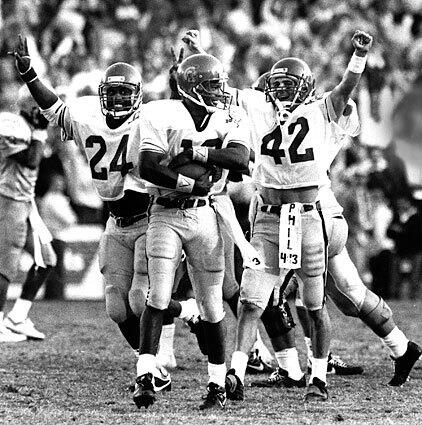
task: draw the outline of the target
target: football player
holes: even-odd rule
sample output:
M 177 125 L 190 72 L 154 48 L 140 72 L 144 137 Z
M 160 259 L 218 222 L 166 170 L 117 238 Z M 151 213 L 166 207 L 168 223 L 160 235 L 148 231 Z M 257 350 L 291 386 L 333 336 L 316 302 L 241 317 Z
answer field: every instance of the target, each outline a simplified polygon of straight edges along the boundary
M 318 197 L 323 211 L 333 217 L 333 230 L 329 239 L 328 252 L 329 256 L 328 267 L 329 272 L 326 289 L 327 294 L 345 315 L 358 317 L 380 337 L 384 344 L 388 347 L 395 362 L 395 373 L 389 384 L 395 386 L 401 386 L 407 379 L 414 364 L 421 354 L 421 348 L 415 343 L 408 340 L 395 324 L 391 311 L 386 302 L 364 286 L 344 246 L 338 255 L 332 255 L 334 244 L 344 245 L 344 240 L 347 236 L 347 226 L 342 215 L 342 208 L 335 199 L 328 173 L 319 189 Z M 261 386 L 304 386 L 304 378 L 298 362 L 290 318 L 284 326 L 279 317 L 280 306 L 269 305 L 262 319 L 271 338 L 276 355 L 279 347 L 280 366 L 268 380 L 254 383 Z M 328 156 L 328 166 L 337 154 L 346 136 L 354 136 L 358 134 L 360 127 L 355 104 L 351 99 L 337 122 L 331 124 L 332 133 L 331 138 L 333 142 L 331 151 Z M 298 315 L 305 333 L 305 338 L 308 354 L 308 362 L 312 357 L 312 346 L 310 335 L 309 317 L 300 299 L 296 300 Z M 347 365 L 336 356 L 329 355 L 328 367 L 339 374 L 351 374 L 362 373 L 362 368 Z M 241 91 L 234 89 L 233 96 L 237 103 L 247 108 L 247 103 L 255 101 L 253 90 L 245 89 Z M 186 33 L 184 40 L 193 52 L 202 51 L 199 40 L 199 31 L 191 30 Z M 253 84 L 252 89 L 264 92 L 269 73 L 265 73 Z
M 38 214 L 34 200 L 34 192 L 40 162 L 42 158 L 44 143 L 47 137 L 46 130 L 47 122 L 25 88 L 19 91 L 18 105 L 20 110 L 20 115 L 8 112 L 0 112 L 0 245 L 0 342 L 18 342 L 28 339 L 41 340 L 45 338 L 44 334 L 36 329 L 28 314 L 39 289 L 56 263 L 56 257 L 51 244 L 51 236 Z M 24 247 L 34 256 L 34 262 L 28 273 L 20 296 L 16 301 L 13 308 L 5 318 L 3 311 L 6 300 L 9 283 L 16 277 L 21 256 Z
M 326 385 L 326 374 L 330 335 L 330 324 L 324 301 L 324 287 L 327 251 L 327 235 L 331 232 L 332 220 L 326 219 L 317 200 L 318 188 L 326 172 L 325 158 L 329 145 L 326 140 L 331 122 L 336 122 L 343 112 L 351 92 L 358 83 L 372 40 L 367 34 L 357 31 L 351 40 L 356 50 L 350 64 L 341 82 L 326 98 L 318 100 L 314 98 L 314 79 L 307 64 L 296 58 L 286 58 L 276 63 L 271 70 L 264 95 L 249 107 L 248 115 L 252 122 L 256 159 L 254 179 L 258 187 L 259 198 L 257 207 L 252 213 L 252 244 L 264 255 L 265 263 L 270 268 L 263 271 L 246 269 L 243 275 L 241 293 L 241 312 L 238 327 L 237 348 L 232 357 L 232 368 L 228 373 L 229 398 L 243 399 L 243 380 L 249 351 L 256 332 L 257 320 L 263 313 L 274 287 L 277 287 L 280 277 L 286 278 L 289 270 L 295 269 L 303 282 L 301 289 L 303 301 L 309 312 L 313 326 L 312 343 L 313 355 L 312 372 L 305 399 L 327 400 L 328 396 Z
M 106 202 L 110 212 L 110 216 L 100 242 L 99 254 L 100 270 L 104 277 L 106 296 L 106 309 L 110 318 L 117 323 L 121 332 L 131 347 L 136 351 L 139 345 L 139 318 L 144 307 L 148 282 L 145 252 L 145 234 L 148 223 L 147 214 L 150 198 L 135 168 L 137 164 L 137 152 L 128 152 L 128 141 L 131 127 L 138 124 L 139 107 L 142 101 L 142 83 L 140 73 L 131 65 L 119 62 L 108 67 L 99 86 L 99 96 L 88 96 L 77 99 L 74 103 L 68 106 L 52 91 L 41 82 L 32 66 L 26 42 L 20 37 L 19 42 L 14 54 L 18 71 L 46 118 L 51 122 L 61 127 L 65 138 L 76 142 L 85 154 L 91 169 L 92 178 L 100 197 Z M 196 302 L 190 300 L 181 303 L 174 301 L 170 303 L 168 312 L 174 317 L 188 319 L 197 314 Z M 165 373 L 163 386 L 171 382 Z M 172 343 L 174 328 L 168 339 Z M 172 346 L 164 351 L 172 353 Z
M 391 310 L 384 300 L 367 288 L 360 278 L 357 271 L 348 254 L 345 244 L 347 237 L 347 225 L 342 214 L 343 210 L 337 201 L 331 187 L 331 183 L 328 173 L 319 189 L 318 198 L 323 212 L 333 217 L 333 226 L 328 245 L 328 276 L 326 288 L 326 293 L 340 310 L 347 316 L 360 318 L 382 341 L 389 350 L 394 361 L 395 367 L 394 375 L 388 384 L 392 386 L 402 386 L 407 380 L 411 369 L 422 353 L 422 349 L 414 341 L 409 341 L 402 331 L 396 325 Z M 338 122 L 332 124 L 332 133 L 333 147 L 328 164 L 333 160 L 347 136 L 356 136 L 360 128 L 356 107 L 353 101 L 349 100 L 348 104 Z M 256 386 L 279 386 L 298 387 L 303 386 L 303 378 L 295 377 L 296 365 L 284 364 L 268 380 L 252 383 Z M 308 351 L 308 361 L 312 362 L 312 356 L 309 323 L 306 311 L 300 299 L 296 300 L 299 318 L 305 333 L 305 340 Z M 267 322 L 266 328 L 272 337 L 272 342 L 281 341 L 281 345 L 292 336 L 286 337 L 288 332 L 277 327 L 274 322 Z M 331 356 L 331 363 L 333 368 L 339 368 L 339 374 L 349 374 L 350 369 L 334 356 Z M 338 249 L 336 245 L 343 248 Z
M 147 407 L 155 401 L 153 372 L 155 367 L 155 355 L 160 334 L 163 311 L 169 303 L 174 275 L 182 248 L 186 252 L 188 269 L 203 323 L 207 342 L 209 380 L 206 397 L 200 408 L 224 407 L 226 400 L 225 387 L 225 333 L 222 288 L 224 269 L 223 245 L 217 221 L 217 216 L 208 196 L 213 184 L 210 179 L 215 167 L 240 171 L 247 169 L 249 156 L 249 133 L 241 123 L 243 118 L 239 110 L 234 117 L 231 110 L 225 110 L 231 101 L 225 90 L 227 77 L 220 62 L 211 55 L 200 54 L 188 57 L 180 65 L 177 72 L 177 85 L 183 101 L 173 100 L 151 102 L 146 106 L 142 117 L 148 128 L 141 136 L 139 167 L 141 177 L 151 183 L 149 190 L 154 195 L 147 235 L 147 252 L 150 283 L 147 304 L 141 319 L 141 339 L 137 374 L 138 391 L 134 393 L 134 400 L 138 407 Z M 186 149 L 188 157 L 202 166 L 195 178 L 184 174 L 169 166 L 173 158 Z

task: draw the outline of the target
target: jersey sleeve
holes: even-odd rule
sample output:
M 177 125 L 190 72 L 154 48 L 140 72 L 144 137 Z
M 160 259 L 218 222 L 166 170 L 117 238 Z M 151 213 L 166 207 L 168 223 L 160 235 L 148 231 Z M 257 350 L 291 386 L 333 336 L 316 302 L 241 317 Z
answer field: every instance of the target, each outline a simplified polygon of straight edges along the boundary
M 246 114 L 242 109 L 236 108 L 236 110 L 230 112 L 230 127 L 224 139 L 224 144 L 226 145 L 230 143 L 237 143 L 241 144 L 245 146 L 250 150 L 251 144 L 251 129 L 249 120 Z
M 358 114 L 357 109 L 356 103 L 350 98 L 346 107 L 343 114 L 335 125 L 338 130 L 344 134 L 348 136 L 353 137 L 357 136 L 360 132 L 360 122 Z
M 51 123 L 60 126 L 62 130 L 62 136 L 63 140 L 73 140 L 73 130 L 71 114 L 68 106 L 59 98 L 50 108 L 41 110 L 46 119 Z
M 167 154 L 169 147 L 167 135 L 167 131 L 159 126 L 153 123 L 147 117 L 142 117 L 139 128 L 140 134 L 140 140 L 139 151 L 150 151 L 162 154 Z

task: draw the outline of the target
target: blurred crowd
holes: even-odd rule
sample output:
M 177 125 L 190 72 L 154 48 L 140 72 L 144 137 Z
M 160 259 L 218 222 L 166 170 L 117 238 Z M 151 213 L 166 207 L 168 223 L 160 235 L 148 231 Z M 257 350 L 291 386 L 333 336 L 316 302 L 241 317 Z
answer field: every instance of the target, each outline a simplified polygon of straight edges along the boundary
M 422 221 L 421 217 L 422 181 L 422 78 L 418 78 L 422 63 L 422 0 L 174 0 L 0 0 L 1 11 L 0 22 L 0 99 L 1 109 L 14 109 L 18 89 L 21 84 L 15 72 L 13 60 L 6 52 L 13 50 L 18 34 L 26 35 L 36 70 L 47 79 L 61 97 L 67 100 L 86 94 L 96 94 L 102 72 L 111 62 L 126 61 L 139 68 L 144 76 L 144 101 L 168 97 L 168 71 L 171 64 L 170 48 L 182 48 L 181 37 L 186 29 L 199 28 L 203 47 L 222 60 L 229 72 L 231 86 L 242 88 L 248 87 L 277 60 L 286 56 L 298 56 L 309 64 L 315 75 L 319 93 L 331 88 L 341 79 L 352 51 L 350 39 L 355 29 L 362 29 L 374 35 L 375 43 L 369 55 L 365 73 L 356 97 L 364 124 L 362 136 L 353 141 L 337 160 L 332 172 L 335 185 L 350 226 L 349 248 L 359 270 L 380 294 L 386 297 L 417 296 L 422 293 L 419 283 L 422 272 Z M 101 221 L 105 214 L 88 178 L 89 170 L 76 146 L 49 144 L 41 169 L 37 192 L 41 200 L 47 193 L 50 207 L 61 197 L 59 204 L 66 217 L 60 217 L 64 227 L 74 222 L 92 223 Z M 391 131 L 374 133 L 373 129 L 385 122 L 391 125 Z M 50 141 L 60 137 L 56 129 L 50 129 Z

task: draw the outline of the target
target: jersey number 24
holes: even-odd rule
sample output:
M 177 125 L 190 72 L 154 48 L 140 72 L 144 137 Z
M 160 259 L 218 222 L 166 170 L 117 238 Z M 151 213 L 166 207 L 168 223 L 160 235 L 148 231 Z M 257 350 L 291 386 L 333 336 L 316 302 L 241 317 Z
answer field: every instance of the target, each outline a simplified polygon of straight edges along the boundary
M 87 148 L 93 148 L 95 144 L 99 144 L 99 149 L 92 157 L 89 162 L 92 178 L 98 180 L 108 180 L 108 172 L 120 172 L 123 178 L 133 167 L 133 162 L 127 162 L 126 156 L 127 154 L 127 145 L 129 136 L 126 133 L 122 138 L 114 156 L 110 164 L 109 170 L 105 167 L 101 167 L 98 172 L 95 168 L 104 156 L 106 154 L 107 148 L 105 140 L 100 136 L 90 136 L 86 139 L 85 146 Z

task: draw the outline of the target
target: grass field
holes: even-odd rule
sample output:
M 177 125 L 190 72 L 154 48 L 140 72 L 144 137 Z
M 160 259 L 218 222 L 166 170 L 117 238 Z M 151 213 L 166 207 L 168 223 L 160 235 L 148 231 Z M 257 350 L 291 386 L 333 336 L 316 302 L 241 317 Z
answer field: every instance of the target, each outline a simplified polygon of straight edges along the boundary
M 347 361 L 363 363 L 365 370 L 363 376 L 347 377 L 329 376 L 329 401 L 325 403 L 303 403 L 303 389 L 278 390 L 247 388 L 246 401 L 239 404 L 228 402 L 225 410 L 202 413 L 197 409 L 206 384 L 206 362 L 196 345 L 195 338 L 183 324 L 177 323 L 176 342 L 178 369 L 172 372 L 173 390 L 160 396 L 158 402 L 146 411 L 136 409 L 126 388 L 134 379 L 135 356 L 119 334 L 116 326 L 106 317 L 103 304 L 98 302 L 38 302 L 33 309 L 32 318 L 39 327 L 48 334 L 45 342 L 27 342 L 14 345 L 5 344 L 0 347 L 0 424 L 217 424 L 324 424 L 328 423 L 405 424 L 422 424 L 422 360 L 414 367 L 411 380 L 402 388 L 393 388 L 386 385 L 392 375 L 393 365 L 385 348 L 358 320 L 342 317 L 334 308 L 330 308 L 334 327 L 333 350 Z M 411 337 L 422 342 L 422 302 L 391 302 L 399 326 Z M 229 353 L 233 349 L 234 321 L 228 314 Z M 302 338 L 297 339 L 302 359 L 304 352 Z

